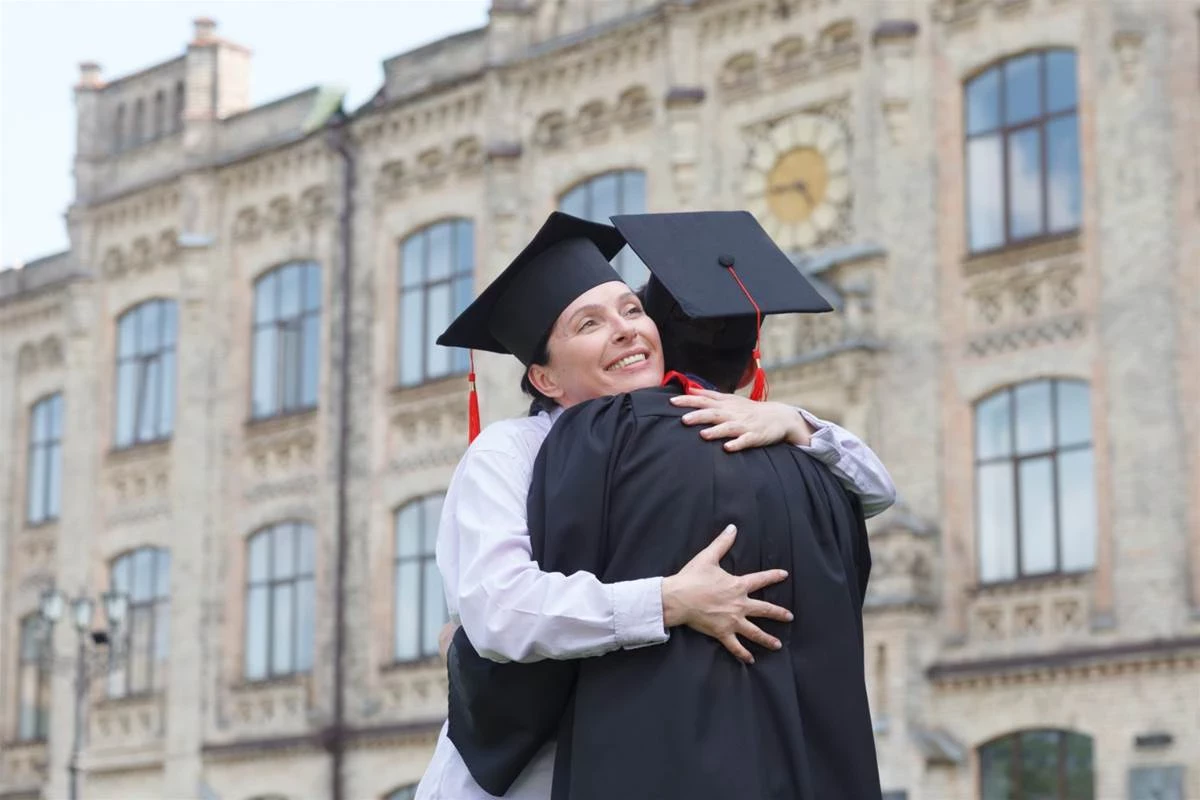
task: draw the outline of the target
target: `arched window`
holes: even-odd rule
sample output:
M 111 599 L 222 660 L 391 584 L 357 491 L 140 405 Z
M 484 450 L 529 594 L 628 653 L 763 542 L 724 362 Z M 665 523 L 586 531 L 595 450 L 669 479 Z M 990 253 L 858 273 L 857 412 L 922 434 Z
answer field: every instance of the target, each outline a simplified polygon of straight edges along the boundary
M 312 667 L 314 640 L 314 534 L 312 526 L 301 522 L 282 522 L 256 532 L 247 542 L 247 578 L 244 668 L 246 680 L 254 681 L 307 672 Z
M 18 705 L 16 739 L 22 742 L 39 741 L 47 739 L 51 691 L 49 656 L 48 630 L 40 614 L 35 612 L 22 618 L 20 624 L 20 638 L 18 658 Z
M 153 137 L 156 139 L 162 137 L 166 132 L 166 99 L 165 94 L 161 89 L 156 92 L 154 101 L 153 112 Z
M 319 370 L 320 314 L 322 297 L 320 267 L 312 262 L 296 262 L 273 269 L 256 280 L 253 331 L 253 375 L 252 414 L 254 418 L 263 418 L 316 407 Z
M 135 147 L 141 144 L 145 141 L 146 124 L 145 101 L 140 98 L 135 101 L 131 140 L 131 144 Z
M 439 631 L 448 618 L 441 579 L 435 559 L 435 543 L 444 495 L 438 494 L 410 502 L 398 509 L 395 515 L 394 584 L 394 660 L 399 661 L 413 661 L 437 655 Z
M 646 208 L 645 174 L 639 170 L 623 170 L 605 173 L 591 178 L 575 186 L 561 197 L 559 206 L 561 211 L 578 217 L 605 224 L 611 224 L 610 217 L 614 215 L 644 213 Z M 643 263 L 631 249 L 626 246 L 613 260 L 613 264 L 625 282 L 635 289 L 641 286 L 649 277 L 649 273 Z
M 166 548 L 141 547 L 114 560 L 110 571 L 110 586 L 113 591 L 125 594 L 129 598 L 126 618 L 120 631 L 121 649 L 126 657 L 115 662 L 108 675 L 108 693 L 110 697 L 143 695 L 163 690 L 164 686 L 163 668 L 167 659 L 169 646 L 170 592 L 170 553 Z
M 970 252 L 986 251 L 1033 238 L 1077 230 L 1081 220 L 1081 187 L 1077 101 L 1076 55 L 1069 49 L 1051 49 L 1014 56 L 990 68 L 968 81 L 965 88 L 965 107 L 968 239 Z
M 383 800 L 415 800 L 417 786 L 414 784 L 397 788 L 386 795 Z
M 116 372 L 117 388 L 115 443 L 118 449 L 141 443 L 164 440 L 172 436 L 175 401 L 175 350 L 177 338 L 177 305 L 173 300 L 157 299 L 144 302 L 127 311 L 119 318 Z
M 173 121 L 173 130 L 178 131 L 182 129 L 183 125 L 183 116 L 185 104 L 185 89 L 183 80 L 176 83 L 174 94 L 174 104 L 172 117 Z
M 466 349 L 438 347 L 435 339 L 470 302 L 473 294 L 474 250 L 473 222 L 467 219 L 455 219 L 430 225 L 408 236 L 400 247 L 397 365 L 400 385 L 409 386 L 467 371 L 468 355 Z
M 55 393 L 36 402 L 31 409 L 30 415 L 27 487 L 27 521 L 31 524 L 39 524 L 58 519 L 61 507 L 63 408 L 61 393 Z
M 1059 572 L 1073 572 L 1091 569 L 1095 559 L 1096 514 L 1089 389 L 1085 382 L 1073 380 L 1035 380 L 999 391 L 975 404 L 975 454 L 978 514 L 979 570 L 981 582 L 993 582 Z
M 113 148 L 115 152 L 121 152 L 126 146 L 126 108 L 124 104 L 120 104 L 116 110 L 113 128 Z
M 1067 731 L 1051 730 L 1027 730 L 1006 735 L 979 748 L 981 789 L 981 800 L 1094 800 L 1093 750 L 1091 737 Z

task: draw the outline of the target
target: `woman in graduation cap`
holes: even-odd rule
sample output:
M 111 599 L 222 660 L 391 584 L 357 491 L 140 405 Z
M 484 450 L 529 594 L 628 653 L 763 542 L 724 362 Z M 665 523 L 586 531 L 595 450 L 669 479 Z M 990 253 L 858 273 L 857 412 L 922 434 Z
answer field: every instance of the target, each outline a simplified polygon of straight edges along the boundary
M 499 662 L 578 658 L 664 643 L 671 627 L 682 624 L 726 642 L 739 658 L 749 657 L 737 635 L 769 647 L 778 643 L 749 619 L 788 620 L 788 610 L 749 598 L 749 594 L 787 577 L 780 569 L 734 577 L 717 564 L 734 542 L 729 529 L 675 575 L 603 584 L 592 573 L 543 573 L 533 559 L 526 523 L 526 502 L 532 467 L 543 440 L 563 409 L 587 400 L 660 384 L 664 373 L 661 344 L 654 324 L 645 316 L 639 300 L 608 263 L 626 242 L 615 229 L 554 212 L 522 253 L 441 336 L 438 344 L 512 354 L 526 366 L 526 379 L 557 406 L 530 417 L 494 423 L 476 437 L 456 470 L 446 494 L 438 533 L 437 556 L 450 612 L 480 654 Z M 789 437 L 843 468 L 839 476 L 876 506 L 886 507 L 895 495 L 886 472 L 862 442 L 834 425 L 798 415 L 791 407 L 762 403 L 750 415 L 739 409 L 741 425 L 757 443 L 777 442 Z M 491 797 L 472 776 L 443 727 L 434 757 L 418 790 L 418 797 L 460 800 Z M 548 798 L 553 761 L 552 743 L 534 755 L 527 769 L 507 789 L 506 797 Z M 807 420 L 817 422 L 818 438 Z

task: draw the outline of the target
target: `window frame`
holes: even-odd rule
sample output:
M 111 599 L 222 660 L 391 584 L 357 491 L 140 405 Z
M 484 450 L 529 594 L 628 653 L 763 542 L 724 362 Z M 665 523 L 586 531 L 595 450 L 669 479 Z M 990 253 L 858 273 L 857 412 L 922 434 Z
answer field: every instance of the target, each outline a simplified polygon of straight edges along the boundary
M 114 349 L 114 391 L 113 446 L 115 450 L 122 450 L 169 441 L 173 437 L 178 383 L 178 305 L 175 300 L 167 298 L 150 298 L 130 307 L 117 318 L 116 343 Z M 131 401 L 134 405 L 131 438 L 126 442 L 120 441 L 121 429 L 122 396 L 121 367 L 130 361 L 136 364 L 134 395 Z M 157 306 L 159 316 L 158 349 L 143 352 L 141 317 L 152 305 Z M 157 389 L 157 410 L 159 419 L 154 424 L 155 432 L 147 438 L 141 438 L 146 392 Z M 126 324 L 134 325 L 134 342 L 132 355 L 121 356 L 122 327 Z M 146 374 L 151 362 L 157 362 L 159 379 L 155 387 L 146 387 Z M 166 410 L 164 399 L 170 382 L 169 399 L 171 403 L 168 426 L 161 428 Z M 167 316 L 163 313 L 168 307 L 171 311 L 170 315 L 173 325 L 170 335 L 170 344 L 163 344 L 167 337 Z M 162 368 L 170 355 L 171 373 L 169 380 Z
M 244 543 L 245 551 L 243 593 L 242 678 L 249 685 L 289 679 L 310 674 L 315 660 L 316 608 L 316 539 L 314 526 L 307 521 L 291 519 L 275 522 L 262 527 L 247 537 Z M 275 620 L 277 613 L 274 590 L 285 585 L 291 586 L 291 609 L 292 621 L 290 665 L 286 670 L 275 670 Z M 251 597 L 255 588 L 263 588 L 266 593 L 265 635 L 263 641 L 253 645 L 264 649 L 263 674 L 255 676 L 249 675 Z M 283 577 L 275 576 L 275 542 L 276 530 L 291 528 L 293 564 L 291 573 Z M 311 650 L 305 659 L 300 647 L 302 626 L 306 623 L 301 613 L 300 587 L 305 581 L 309 585 L 312 615 L 307 621 Z M 256 579 L 252 572 L 252 551 L 255 540 L 266 535 L 266 578 Z M 308 537 L 308 550 L 313 562 L 306 573 L 302 567 L 302 554 L 305 548 L 302 539 Z
M 1067 383 L 1078 384 L 1087 389 L 1090 412 L 1091 386 L 1086 380 L 1074 378 L 1042 377 L 1004 386 L 978 399 L 972 407 L 972 453 L 975 511 L 976 568 L 980 587 L 1090 573 L 1095 570 L 1095 561 L 1087 568 L 1063 570 L 1063 540 L 1061 512 L 1062 497 L 1059 477 L 1059 463 L 1061 454 L 1089 451 L 1095 456 L 1095 438 L 1090 429 L 1087 442 L 1060 445 L 1058 410 L 1058 393 L 1060 385 Z M 983 466 L 1011 463 L 1013 505 L 1014 571 L 1011 576 L 985 580 L 982 576 L 981 536 L 983 532 L 980 471 Z M 1023 462 L 1049 458 L 1052 483 L 1054 553 L 1054 569 L 1041 572 L 1025 572 L 1023 565 L 1020 476 L 1020 467 Z M 1018 389 L 1044 382 L 1049 385 L 1050 448 L 1021 453 L 1017 448 L 1018 420 L 1016 394 Z M 1008 416 L 1009 438 L 1007 454 L 982 458 L 979 454 L 978 427 L 978 410 L 983 403 L 1004 394 L 1008 395 Z M 1094 466 L 1092 502 L 1096 502 Z
M 427 341 L 431 292 L 445 285 L 450 290 L 451 321 L 466 308 L 474 294 L 477 249 L 475 223 L 470 217 L 449 217 L 429 223 L 411 232 L 399 241 L 396 273 L 396 324 L 394 341 L 396 352 L 393 364 L 395 371 L 395 387 L 402 389 L 410 389 L 429 383 L 467 374 L 469 367 L 467 351 L 457 348 L 449 350 L 449 367 L 445 373 L 431 374 L 429 366 L 429 352 L 437 346 L 431 338 Z M 404 366 L 405 326 L 404 303 L 406 296 L 419 293 L 421 300 L 420 365 L 411 381 L 406 379 Z M 444 227 L 449 229 L 449 266 L 446 274 L 436 279 L 429 278 L 431 265 L 429 242 L 435 230 Z M 405 250 L 419 238 L 423 238 L 422 257 L 419 280 L 411 286 L 405 286 Z M 460 270 L 459 235 L 463 226 L 468 230 L 471 243 L 468 266 Z M 456 288 L 464 279 L 471 288 L 470 295 L 461 306 L 457 303 Z
M 1046 130 L 1051 122 L 1072 116 L 1076 119 L 1077 141 L 1079 136 L 1079 108 L 1078 51 L 1070 47 L 1044 47 L 1017 52 L 1002 58 L 977 71 L 963 82 L 962 92 L 964 223 L 967 256 L 972 258 L 984 256 L 1010 249 L 1034 245 L 1045 242 L 1076 237 L 1083 228 L 1082 206 L 1078 223 L 1067 229 L 1050 231 L 1049 216 L 1048 144 Z M 971 224 L 972 210 L 970 144 L 974 140 L 997 135 L 1000 143 L 1001 172 L 1000 197 L 1003 214 L 1002 240 L 997 244 L 973 249 Z M 1034 235 L 1018 238 L 1012 236 L 1012 218 L 1010 200 L 1009 137 L 1028 130 L 1039 130 L 1039 165 L 1038 174 L 1041 199 L 1040 232 Z M 1014 124 L 1007 123 L 1005 66 L 1009 63 L 1032 55 L 1037 56 L 1040 105 L 1038 115 Z M 1071 53 L 1077 61 L 1074 75 L 1075 101 L 1071 107 L 1052 112 L 1047 111 L 1048 83 L 1047 56 L 1055 52 Z M 973 133 L 969 131 L 970 104 L 968 94 L 973 84 L 994 73 L 998 76 L 997 103 L 997 126 Z M 1076 156 L 1079 160 L 1079 195 L 1083 197 L 1082 147 L 1078 141 Z
M 48 741 L 52 697 L 51 670 L 46 660 L 49 655 L 49 631 L 40 614 L 36 611 L 20 616 L 18 622 L 17 663 L 16 685 L 14 695 L 16 700 L 14 741 L 23 744 L 34 744 Z M 33 706 L 34 719 L 32 733 L 26 734 L 22 727 L 23 719 L 25 678 L 28 670 L 34 671 L 35 696 Z M 34 637 L 36 654 L 31 658 L 26 658 L 26 642 L 27 629 L 30 636 Z
M 168 548 L 144 545 L 124 552 L 112 559 L 109 566 L 109 585 L 111 590 L 125 593 L 128 605 L 120 633 L 123 640 L 121 652 L 125 655 L 121 667 L 108 671 L 105 689 L 106 696 L 111 699 L 139 698 L 157 695 L 165 691 L 165 685 L 159 681 L 161 669 L 165 669 L 169 657 L 170 643 L 169 617 L 171 604 L 171 556 Z M 149 608 L 149 628 L 145 668 L 146 686 L 136 689 L 132 687 L 133 677 L 132 663 L 137 654 L 133 651 L 135 612 Z M 150 598 L 136 600 L 133 588 L 138 580 L 133 571 L 138 567 L 140 553 L 151 552 Z M 166 650 L 160 658 L 157 652 L 159 613 L 163 608 L 168 616 Z M 126 562 L 129 576 L 124 586 L 118 586 L 117 571 Z M 159 592 L 161 573 L 165 573 L 165 591 Z M 118 679 L 125 685 L 119 690 L 114 688 Z
M 1022 800 L 1023 793 L 1022 780 L 1022 740 L 1025 734 L 1046 733 L 1056 734 L 1058 738 L 1056 800 L 1072 800 L 1067 794 L 1067 780 L 1066 772 L 1068 743 L 1072 737 L 1087 741 L 1089 747 L 1092 796 L 1089 800 L 1095 800 L 1096 769 L 1095 764 L 1095 739 L 1085 734 L 1065 729 L 1047 728 L 1030 728 L 1013 731 L 989 740 L 976 749 L 976 756 L 979 761 L 978 795 L 983 798 L 987 776 L 984 766 L 985 753 L 988 749 L 1000 746 L 1006 742 L 1011 742 L 1012 756 L 1010 763 L 1010 784 L 1015 800 Z
M 27 440 L 26 461 L 25 521 L 27 528 L 55 523 L 61 518 L 63 490 L 63 462 L 62 447 L 65 424 L 63 392 L 56 391 L 39 398 L 30 405 L 27 419 L 29 428 Z M 47 451 L 41 481 L 42 495 L 40 502 L 41 516 L 35 518 L 32 506 L 37 459 L 34 454 L 39 450 Z M 39 423 L 38 414 L 41 409 L 47 409 L 44 413 L 57 414 L 57 427 L 53 423 L 54 416 L 48 424 L 50 432 L 45 440 L 39 440 Z M 51 488 L 54 483 L 51 479 L 57 473 L 58 494 L 56 507 L 51 510 Z
M 250 342 L 249 418 L 252 423 L 309 413 L 320 408 L 322 353 L 322 334 L 321 319 L 325 298 L 325 275 L 318 261 L 310 259 L 297 259 L 275 265 L 259 274 L 252 284 Z M 275 327 L 274 363 L 271 372 L 275 382 L 272 409 L 260 414 L 256 407 L 258 366 L 257 337 L 260 329 Z M 283 390 L 287 375 L 279 345 L 283 337 L 281 330 L 286 327 L 289 322 L 299 330 L 295 376 L 297 398 L 295 404 L 285 404 Z M 297 269 L 301 272 L 299 307 L 295 314 L 285 320 L 280 313 L 282 298 L 282 277 L 287 269 Z M 304 334 L 306 323 L 311 318 L 315 318 L 315 373 L 312 377 L 314 384 L 312 403 L 306 403 L 303 398 L 305 381 Z M 258 320 L 259 292 L 264 283 L 274 277 L 273 319 L 265 322 Z M 310 271 L 315 271 L 318 277 L 317 305 L 307 309 L 308 289 L 308 276 Z
M 432 492 L 409 500 L 396 508 L 393 513 L 392 548 L 392 664 L 400 665 L 425 662 L 439 655 L 436 640 L 432 653 L 424 650 L 426 611 L 426 577 L 430 564 L 441 585 L 440 575 L 437 571 L 435 548 L 424 549 L 429 524 L 429 505 L 436 502 L 439 506 L 437 514 L 439 519 L 445 496 L 444 492 Z M 400 566 L 413 563 L 417 564 L 418 577 L 417 604 L 413 612 L 416 625 L 416 654 L 410 657 L 400 656 L 398 634 L 401 618 L 401 609 L 398 602 L 400 583 Z M 417 515 L 418 546 L 416 555 L 401 556 L 399 545 L 401 515 L 410 511 Z M 444 590 L 439 595 L 442 601 L 444 619 L 439 628 L 449 619 L 448 611 L 445 607 Z M 432 539 L 436 540 L 436 525 Z
M 610 225 L 611 219 L 597 217 L 593 193 L 600 180 L 613 176 L 616 181 L 615 195 L 617 199 L 616 208 L 611 215 L 645 213 L 648 203 L 648 171 L 638 167 L 622 167 L 593 174 L 574 183 L 558 195 L 556 206 L 558 210 L 595 222 Z M 611 259 L 614 268 L 625 282 L 635 289 L 650 276 L 644 263 L 630 247 L 626 246 Z M 640 207 L 626 208 L 626 182 L 633 174 L 639 177 L 642 189 Z M 582 195 L 583 199 L 584 214 L 577 214 L 566 207 L 573 197 Z M 629 274 L 632 268 L 634 274 Z

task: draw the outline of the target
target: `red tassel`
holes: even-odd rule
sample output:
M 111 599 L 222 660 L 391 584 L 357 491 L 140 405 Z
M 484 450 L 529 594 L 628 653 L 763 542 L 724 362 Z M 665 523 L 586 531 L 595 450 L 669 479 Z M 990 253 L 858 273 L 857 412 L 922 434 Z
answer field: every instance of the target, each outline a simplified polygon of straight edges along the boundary
M 473 351 L 469 353 L 470 363 L 470 370 L 468 374 L 469 391 L 468 406 L 469 425 L 468 436 L 468 444 L 472 443 L 479 434 L 481 429 L 480 415 L 473 355 Z
M 756 348 L 753 353 L 755 365 L 755 375 L 752 389 L 750 395 L 750 399 L 756 401 L 765 401 L 770 393 L 765 370 L 761 366 L 760 351 Z

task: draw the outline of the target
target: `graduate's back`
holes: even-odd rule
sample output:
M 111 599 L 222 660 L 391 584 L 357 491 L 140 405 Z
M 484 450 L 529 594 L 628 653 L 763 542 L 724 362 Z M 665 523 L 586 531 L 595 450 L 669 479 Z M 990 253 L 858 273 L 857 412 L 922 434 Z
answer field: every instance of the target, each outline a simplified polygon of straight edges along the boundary
M 580 661 L 574 705 L 560 734 L 555 797 L 582 800 L 606 798 L 879 798 L 875 750 L 863 677 L 861 600 L 869 563 L 860 509 L 824 466 L 795 447 L 779 445 L 730 454 L 679 422 L 683 412 L 668 401 L 676 391 L 664 388 L 597 400 L 566 411 L 540 452 L 529 497 L 529 520 L 535 555 L 548 570 L 591 569 L 605 582 L 675 574 L 729 523 L 738 525 L 738 538 L 722 566 L 734 575 L 782 567 L 790 579 L 764 590 L 761 598 L 794 611 L 792 624 L 764 622 L 761 626 L 784 643 L 778 652 L 749 644 L 757 663 L 743 666 L 715 640 L 685 628 L 673 629 L 669 643 Z

